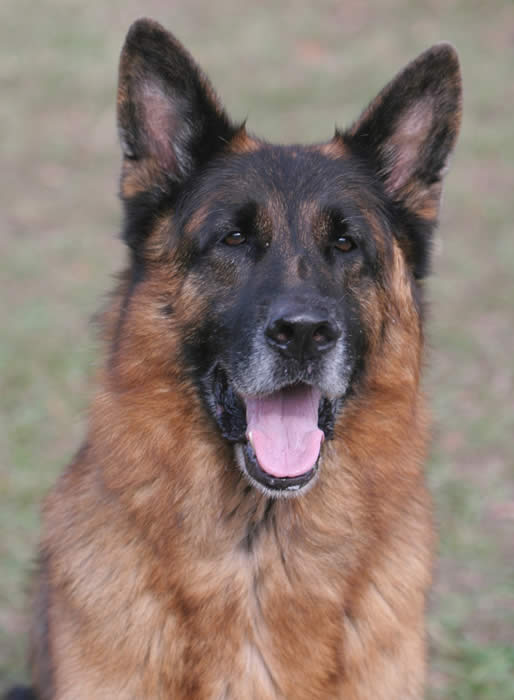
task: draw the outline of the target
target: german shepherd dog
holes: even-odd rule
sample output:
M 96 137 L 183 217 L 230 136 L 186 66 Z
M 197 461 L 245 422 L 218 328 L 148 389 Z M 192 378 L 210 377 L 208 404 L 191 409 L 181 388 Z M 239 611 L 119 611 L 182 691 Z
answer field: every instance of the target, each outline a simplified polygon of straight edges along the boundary
M 351 127 L 319 145 L 270 145 L 229 120 L 206 77 L 180 43 L 157 23 L 144 19 L 131 26 L 120 58 L 118 122 L 123 155 L 121 194 L 130 264 L 101 318 L 107 354 L 91 409 L 85 443 L 46 500 L 33 611 L 31 666 L 34 690 L 13 690 L 10 696 L 54 700 L 411 700 L 423 697 L 425 669 L 425 603 L 431 577 L 433 526 L 422 470 L 429 424 L 419 379 L 423 360 L 423 289 L 444 174 L 460 125 L 461 83 L 457 55 L 447 43 L 426 50 L 391 81 Z

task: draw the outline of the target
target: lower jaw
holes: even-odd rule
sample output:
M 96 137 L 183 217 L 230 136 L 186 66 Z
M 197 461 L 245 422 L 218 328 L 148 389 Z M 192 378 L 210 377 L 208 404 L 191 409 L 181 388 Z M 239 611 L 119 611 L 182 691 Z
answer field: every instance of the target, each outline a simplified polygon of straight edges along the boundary
M 254 486 L 265 493 L 269 496 L 277 498 L 294 496 L 304 492 L 314 484 L 319 468 L 320 456 L 311 469 L 300 475 L 293 477 L 276 477 L 262 470 L 257 460 L 254 450 L 250 443 L 236 445 L 236 454 L 240 467 Z

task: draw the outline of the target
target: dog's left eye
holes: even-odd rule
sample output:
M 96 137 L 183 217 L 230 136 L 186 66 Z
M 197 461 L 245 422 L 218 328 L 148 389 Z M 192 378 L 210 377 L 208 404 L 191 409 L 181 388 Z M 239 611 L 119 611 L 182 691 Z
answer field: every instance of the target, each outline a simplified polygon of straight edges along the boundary
M 246 242 L 246 238 L 243 233 L 238 231 L 234 231 L 225 236 L 222 240 L 226 245 L 233 246 L 237 246 L 242 244 Z
M 344 253 L 350 252 L 352 250 L 356 247 L 355 243 L 353 239 L 347 236 L 339 236 L 334 243 L 334 247 L 341 252 Z

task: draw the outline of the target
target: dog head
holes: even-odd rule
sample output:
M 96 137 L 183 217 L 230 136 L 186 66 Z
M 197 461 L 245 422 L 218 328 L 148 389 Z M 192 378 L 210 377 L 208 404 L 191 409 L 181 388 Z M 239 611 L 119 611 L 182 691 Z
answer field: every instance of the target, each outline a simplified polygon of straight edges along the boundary
M 155 22 L 141 19 L 130 30 L 121 56 L 118 101 L 118 122 L 123 155 L 121 194 L 125 210 L 124 235 L 132 254 L 133 279 L 137 280 L 152 272 L 170 283 L 156 291 L 155 302 L 170 321 L 169 333 L 181 338 L 177 359 L 186 370 L 223 439 L 233 444 L 239 466 L 254 485 L 272 495 L 295 494 L 314 481 L 324 448 L 347 401 L 363 387 L 388 325 L 395 322 L 393 308 L 407 304 L 411 326 L 418 332 L 421 312 L 421 280 L 428 271 L 430 247 L 439 207 L 441 181 L 459 129 L 461 90 L 459 68 L 454 48 L 446 44 L 435 45 L 407 66 L 372 102 L 353 126 L 324 144 L 308 146 L 275 146 L 253 137 L 227 117 L 206 77 L 178 41 Z M 397 270 L 409 291 L 402 301 L 392 293 L 391 275 Z M 149 343 L 161 348 L 162 326 L 146 324 Z

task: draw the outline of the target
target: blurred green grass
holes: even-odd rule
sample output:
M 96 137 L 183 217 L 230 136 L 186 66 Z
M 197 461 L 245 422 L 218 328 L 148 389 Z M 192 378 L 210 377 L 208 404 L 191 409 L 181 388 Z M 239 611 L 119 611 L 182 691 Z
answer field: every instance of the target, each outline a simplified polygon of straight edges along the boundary
M 117 61 L 124 35 L 132 20 L 150 14 L 175 32 L 205 67 L 232 115 L 266 138 L 290 142 L 324 139 L 331 135 L 334 124 L 346 125 L 395 71 L 434 41 L 451 40 L 461 53 L 465 86 L 463 132 L 447 183 L 433 277 L 430 283 L 430 359 L 426 383 L 434 413 L 434 442 L 428 475 L 435 499 L 440 538 L 440 556 L 430 609 L 431 669 L 429 697 L 435 700 L 510 700 L 514 695 L 514 476 L 514 131 L 511 124 L 514 101 L 514 6 L 511 1 L 445 0 L 375 0 L 371 3 L 293 0 L 278 3 L 192 0 L 182 3 L 55 0 L 4 0 L 0 5 L 0 117 L 2 172 L 0 195 L 0 278 L 2 284 L 0 370 L 0 688 L 25 677 L 25 587 L 37 538 L 38 508 L 43 495 L 81 440 L 92 368 L 98 353 L 88 321 L 111 285 L 110 274 L 122 266 L 124 252 L 116 237 L 120 223 L 116 198 L 118 162 L 114 110 Z

